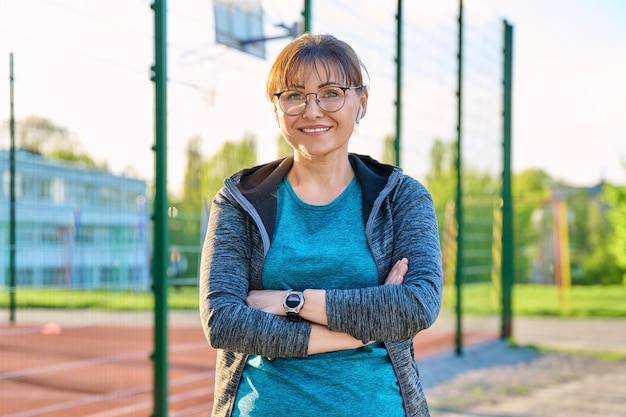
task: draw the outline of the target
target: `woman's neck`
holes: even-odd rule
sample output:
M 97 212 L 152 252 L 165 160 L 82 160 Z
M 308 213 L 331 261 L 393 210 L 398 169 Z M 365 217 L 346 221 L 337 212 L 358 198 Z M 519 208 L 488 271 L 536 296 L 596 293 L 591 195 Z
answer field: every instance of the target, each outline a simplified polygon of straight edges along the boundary
M 330 161 L 316 161 L 308 159 L 304 159 L 294 158 L 294 163 L 288 175 L 292 187 L 300 199 L 310 204 L 317 205 L 322 205 L 330 203 L 342 193 L 351 182 L 354 175 L 355 174 L 347 157 L 340 160 Z

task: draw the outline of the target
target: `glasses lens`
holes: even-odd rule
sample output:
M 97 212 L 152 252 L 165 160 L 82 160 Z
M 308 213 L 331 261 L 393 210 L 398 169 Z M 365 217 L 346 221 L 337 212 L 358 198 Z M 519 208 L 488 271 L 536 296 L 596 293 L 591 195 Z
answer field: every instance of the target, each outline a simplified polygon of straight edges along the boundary
M 321 89 L 315 94 L 317 102 L 321 109 L 327 112 L 335 112 L 340 110 L 343 106 L 345 102 L 345 90 L 336 86 L 329 86 Z M 279 96 L 279 103 L 280 107 L 285 114 L 293 116 L 301 114 L 306 108 L 308 94 L 294 90 L 288 90 L 283 92 Z
M 279 104 L 284 113 L 288 115 L 297 115 L 301 113 L 306 106 L 306 101 L 307 99 L 305 94 L 297 91 L 288 90 L 279 95 Z
M 344 90 L 338 87 L 331 86 L 329 87 L 325 87 L 319 90 L 317 94 L 318 104 L 324 111 L 329 112 L 335 112 L 339 110 L 343 107 L 345 100 L 345 94 Z

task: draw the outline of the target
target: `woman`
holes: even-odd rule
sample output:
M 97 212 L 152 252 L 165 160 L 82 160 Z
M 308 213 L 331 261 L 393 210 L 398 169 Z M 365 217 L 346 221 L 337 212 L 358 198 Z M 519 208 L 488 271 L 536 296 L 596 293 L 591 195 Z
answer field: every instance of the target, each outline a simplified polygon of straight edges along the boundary
M 363 78 L 364 67 L 351 46 L 333 36 L 304 34 L 288 45 L 277 58 L 270 71 L 266 88 L 285 141 L 293 148 L 293 156 L 236 173 L 228 179 L 213 200 L 201 264 L 200 309 L 204 330 L 210 344 L 218 350 L 213 416 L 429 416 L 415 363 L 412 338 L 435 321 L 440 308 L 442 287 L 441 258 L 435 213 L 429 192 L 418 182 L 402 173 L 400 169 L 348 151 L 348 144 L 355 126 L 367 113 L 368 91 Z

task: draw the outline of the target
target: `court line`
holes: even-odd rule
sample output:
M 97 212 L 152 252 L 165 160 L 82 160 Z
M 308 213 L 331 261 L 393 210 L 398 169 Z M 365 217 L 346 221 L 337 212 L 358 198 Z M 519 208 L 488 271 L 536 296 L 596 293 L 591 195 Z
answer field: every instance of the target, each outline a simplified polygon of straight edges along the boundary
M 47 373 L 63 371 L 83 367 L 123 361 L 140 357 L 150 358 L 151 352 L 147 351 L 139 351 L 116 355 L 97 357 L 87 359 L 78 361 L 74 361 L 40 367 L 0 373 L 0 380 L 6 380 Z M 170 351 L 180 351 L 193 350 L 207 346 L 207 342 L 199 342 L 171 346 Z
M 151 352 L 144 350 L 115 355 L 99 357 L 34 368 L 15 371 L 0 373 L 0 381 L 28 376 L 34 376 L 52 372 L 57 372 L 84 367 L 123 361 L 140 357 L 150 359 Z M 147 393 L 153 390 L 152 385 L 129 388 L 125 390 L 104 393 L 62 403 L 50 405 L 42 408 L 27 410 L 9 415 L 4 417 L 30 417 L 87 405 L 104 401 L 121 399 Z M 201 380 L 206 380 L 214 377 L 214 370 L 190 375 L 171 380 L 171 385 L 176 386 Z M 196 397 L 211 395 L 212 387 L 204 388 L 171 396 L 170 400 L 174 402 Z M 40 333 L 42 326 L 30 326 L 25 328 L 0 330 L 0 336 L 7 336 Z M 209 344 L 205 341 L 182 344 L 170 346 L 170 352 L 181 352 L 206 348 Z M 153 407 L 153 400 L 129 406 L 139 411 Z M 123 409 L 111 410 L 113 416 L 134 411 L 127 406 Z M 207 405 L 192 407 L 199 410 L 207 409 L 211 406 L 211 402 L 207 400 Z M 188 409 L 178 411 L 179 416 L 190 415 Z M 93 327 L 86 324 L 86 326 L 71 326 L 71 328 Z
M 3 416 L 6 417 L 33 417 L 48 413 L 60 411 L 109 400 L 117 400 L 152 391 L 152 385 L 135 387 L 124 390 L 90 396 L 75 400 L 20 412 Z M 112 417 L 152 407 L 152 401 L 144 401 L 133 405 L 88 416 L 91 417 Z M 212 378 L 215 374 L 214 370 L 206 372 L 198 373 L 179 378 L 173 380 L 171 385 L 175 386 Z M 175 394 L 170 397 L 173 401 L 187 399 L 186 393 L 181 394 Z M 202 395 L 211 394 L 212 388 L 202 388 L 194 391 L 198 392 L 202 391 Z
M 172 411 L 171 417 L 183 417 L 206 411 L 203 415 L 210 415 L 212 408 L 212 402 L 208 402 L 205 404 L 196 406 L 173 412 Z
M 34 326 L 15 328 L 0 329 L 0 337 L 5 337 L 17 335 L 32 334 L 42 334 L 45 325 L 38 326 Z M 75 329 L 79 329 L 91 327 L 95 327 L 98 325 L 86 324 L 83 325 L 62 326 L 62 331 L 66 331 Z
M 86 417 L 117 417 L 126 414 L 152 408 L 154 404 L 152 400 L 150 400 L 102 412 L 85 416 Z M 204 387 L 190 391 L 186 391 L 183 393 L 171 395 L 168 402 L 170 406 L 178 401 L 182 401 L 186 400 L 210 395 L 213 391 L 212 387 Z M 192 408 L 186 409 L 170 414 L 173 417 L 188 415 L 192 413 L 210 408 L 208 400 L 206 404 L 201 405 Z M 199 374 L 197 375 L 202 375 L 202 379 L 209 378 L 214 375 L 214 371 L 209 373 Z M 206 374 L 213 374 L 207 376 Z

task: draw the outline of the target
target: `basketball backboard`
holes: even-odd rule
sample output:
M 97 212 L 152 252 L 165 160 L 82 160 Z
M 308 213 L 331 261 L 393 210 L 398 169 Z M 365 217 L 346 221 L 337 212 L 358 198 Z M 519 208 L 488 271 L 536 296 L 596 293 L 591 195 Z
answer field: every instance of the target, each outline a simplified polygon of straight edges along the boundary
M 215 17 L 216 37 L 216 42 L 236 49 L 264 59 L 265 57 L 265 39 L 263 29 L 263 13 L 261 0 L 213 0 Z M 249 40 L 256 40 L 252 42 Z

